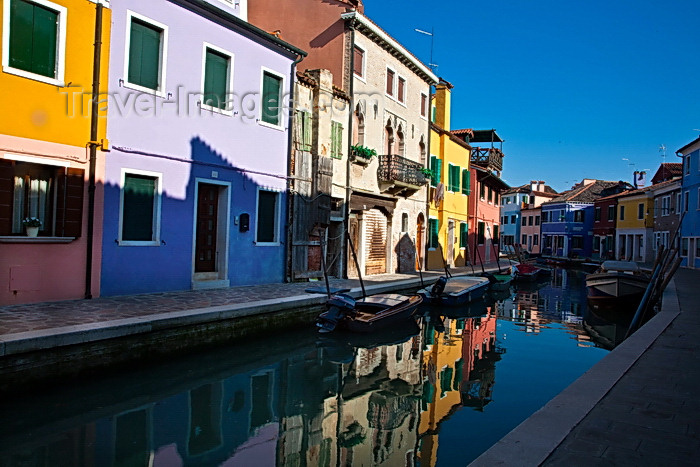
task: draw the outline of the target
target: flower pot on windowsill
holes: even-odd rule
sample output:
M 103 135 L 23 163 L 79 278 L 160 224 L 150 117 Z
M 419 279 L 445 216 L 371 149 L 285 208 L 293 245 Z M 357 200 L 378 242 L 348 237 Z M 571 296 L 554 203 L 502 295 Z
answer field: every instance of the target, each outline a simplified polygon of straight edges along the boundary
M 371 158 L 366 158 L 361 156 L 355 155 L 353 155 L 351 159 L 352 162 L 358 165 L 364 166 L 366 167 L 371 162 Z
M 39 228 L 38 226 L 34 227 L 30 226 L 26 226 L 26 233 L 28 237 L 36 237 L 38 236 Z

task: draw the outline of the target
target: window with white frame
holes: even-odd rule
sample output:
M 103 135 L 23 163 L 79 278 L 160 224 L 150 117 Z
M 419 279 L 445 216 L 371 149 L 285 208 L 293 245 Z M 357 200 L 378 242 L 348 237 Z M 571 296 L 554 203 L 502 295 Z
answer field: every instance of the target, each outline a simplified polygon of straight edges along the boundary
M 125 59 L 126 63 L 125 69 L 126 83 L 141 91 L 154 92 L 159 95 L 164 95 L 165 85 L 165 76 L 167 53 L 167 41 L 168 29 L 165 25 L 130 11 L 127 14 L 128 18 L 127 27 L 127 38 Z
M 682 210 L 681 209 L 681 193 L 679 190 L 676 195 L 676 213 L 680 214 Z
M 688 156 L 684 157 L 685 172 L 686 176 L 688 174 L 690 174 L 690 155 L 686 155 Z
M 63 87 L 65 69 L 67 8 L 45 0 L 4 0 L 3 5 L 3 14 L 2 65 L 5 72 Z
M 202 105 L 206 108 L 217 110 L 230 111 L 229 98 L 232 92 L 232 72 L 233 54 L 222 49 L 209 44 L 204 44 L 203 59 L 202 92 Z
M 428 97 L 425 93 L 421 93 L 420 98 L 420 113 L 421 117 L 426 118 L 427 118 L 428 104 Z
M 262 123 L 277 127 L 282 127 L 282 105 L 283 79 L 282 75 L 276 73 L 270 70 L 263 69 L 262 75 L 261 92 L 261 110 L 260 119 Z
M 671 196 L 669 195 L 667 196 L 663 196 L 661 199 L 661 216 L 667 216 L 670 214 L 671 200 Z
M 160 236 L 160 213 L 162 186 L 162 175 L 157 173 L 133 170 L 122 170 L 122 187 L 121 191 L 119 245 L 158 245 Z
M 256 217 L 256 244 L 279 244 L 279 225 L 278 221 L 279 217 L 280 204 L 279 200 L 280 194 L 274 191 L 259 189 L 258 193 Z

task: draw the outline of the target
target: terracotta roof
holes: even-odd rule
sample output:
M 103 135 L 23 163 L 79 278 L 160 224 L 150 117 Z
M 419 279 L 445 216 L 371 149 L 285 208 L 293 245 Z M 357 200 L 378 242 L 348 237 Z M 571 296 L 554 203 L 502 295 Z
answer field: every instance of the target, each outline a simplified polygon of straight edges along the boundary
M 469 135 L 471 137 L 473 137 L 473 130 L 471 129 L 459 129 L 457 130 L 452 130 L 452 132 L 453 134 L 458 136 L 463 135 Z
M 545 185 L 544 191 L 531 190 L 531 183 L 526 184 L 512 188 L 502 194 L 521 193 L 529 193 L 533 195 L 553 197 L 551 196 L 559 196 L 560 194 L 555 191 L 551 186 Z
M 617 181 L 610 181 L 596 180 L 586 185 L 577 186 L 555 198 L 542 204 L 552 204 L 564 202 L 572 202 L 591 203 L 600 198 L 602 191 L 617 186 L 619 187 L 621 182 Z
M 682 176 L 682 163 L 678 162 L 673 163 L 664 163 L 660 164 L 659 168 L 656 172 L 652 178 L 652 183 L 658 183 L 669 179 L 674 177 L 678 177 Z

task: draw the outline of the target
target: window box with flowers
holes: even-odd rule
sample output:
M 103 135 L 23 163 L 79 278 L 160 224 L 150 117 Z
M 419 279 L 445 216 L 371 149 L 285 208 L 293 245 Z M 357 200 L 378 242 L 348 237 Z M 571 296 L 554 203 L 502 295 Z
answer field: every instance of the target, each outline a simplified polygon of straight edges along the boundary
M 377 156 L 376 150 L 360 145 L 355 145 L 351 147 L 351 161 L 359 165 L 367 166 L 370 163 L 372 158 Z
M 22 220 L 22 223 L 26 229 L 26 233 L 28 237 L 37 237 L 40 228 L 42 224 L 38 218 L 34 217 L 29 217 Z

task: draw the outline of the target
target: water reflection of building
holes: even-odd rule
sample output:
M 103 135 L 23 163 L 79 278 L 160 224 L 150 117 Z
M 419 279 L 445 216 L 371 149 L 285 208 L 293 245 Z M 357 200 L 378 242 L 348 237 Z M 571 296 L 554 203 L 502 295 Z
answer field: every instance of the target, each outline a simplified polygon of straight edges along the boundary
M 500 359 L 499 352 L 496 348 L 496 330 L 497 318 L 491 307 L 487 307 L 485 315 L 480 317 L 443 320 L 444 332 L 438 332 L 431 324 L 424 327 L 425 342 L 423 354 L 423 389 L 419 430 L 420 444 L 418 456 L 420 466 L 432 466 L 437 462 L 438 436 L 440 424 L 460 408 L 465 406 L 481 410 L 490 401 L 495 379 L 495 362 Z

